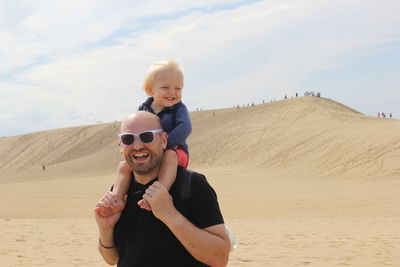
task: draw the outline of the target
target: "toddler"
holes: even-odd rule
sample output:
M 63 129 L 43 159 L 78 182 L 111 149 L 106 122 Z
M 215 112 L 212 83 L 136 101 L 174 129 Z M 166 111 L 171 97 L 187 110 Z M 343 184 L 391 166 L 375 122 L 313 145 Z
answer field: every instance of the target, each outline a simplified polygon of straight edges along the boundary
M 182 67 L 177 63 L 173 61 L 160 61 L 151 65 L 144 79 L 143 88 L 149 97 L 138 109 L 154 113 L 159 117 L 164 131 L 168 133 L 168 141 L 167 148 L 164 152 L 159 174 L 158 180 L 165 185 L 169 191 L 176 178 L 177 172 L 177 166 L 187 167 L 189 159 L 188 154 L 188 147 L 186 143 L 187 138 L 191 132 L 191 123 L 188 110 L 185 105 L 181 102 L 184 79 Z M 132 172 L 126 161 L 122 161 L 119 165 L 113 191 L 120 203 L 129 189 Z M 103 207 L 99 212 L 104 216 L 108 216 L 121 210 L 123 206 L 118 206 L 112 209 L 108 207 Z M 150 206 L 146 200 L 142 199 L 137 203 L 140 207 L 147 210 L 151 210 Z M 120 140 L 120 146 L 125 144 Z

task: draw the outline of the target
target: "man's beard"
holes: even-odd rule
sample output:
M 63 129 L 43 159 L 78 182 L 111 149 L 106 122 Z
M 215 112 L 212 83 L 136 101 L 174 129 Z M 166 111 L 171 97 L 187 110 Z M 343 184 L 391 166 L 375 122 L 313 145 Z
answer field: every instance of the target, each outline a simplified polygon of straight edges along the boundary
M 133 162 L 131 157 L 133 157 L 132 154 L 137 153 L 144 152 L 141 150 L 138 151 L 132 153 L 131 151 L 130 155 L 125 155 L 125 159 L 128 164 L 131 168 L 133 172 L 138 174 L 141 175 L 145 175 L 150 173 L 160 167 L 162 159 L 162 150 L 161 153 L 151 153 L 147 151 L 145 152 L 149 154 L 150 161 L 147 163 L 135 163 Z

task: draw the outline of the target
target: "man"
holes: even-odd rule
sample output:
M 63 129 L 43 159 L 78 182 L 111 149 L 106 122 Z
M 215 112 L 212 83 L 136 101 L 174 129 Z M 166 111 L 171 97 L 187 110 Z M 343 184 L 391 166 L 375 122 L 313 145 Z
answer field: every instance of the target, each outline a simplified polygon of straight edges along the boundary
M 119 203 L 112 192 L 108 192 L 97 204 L 95 210 L 95 215 L 99 230 L 99 250 L 105 261 L 111 265 L 126 266 L 189 266 L 226 266 L 230 247 L 230 243 L 219 208 L 215 192 L 206 181 L 203 175 L 193 173 L 190 183 L 191 193 L 189 203 L 185 205 L 184 201 L 180 197 L 179 179 L 189 179 L 182 176 L 183 169 L 179 168 L 176 180 L 169 193 L 163 184 L 156 180 L 162 159 L 163 151 L 166 147 L 168 137 L 165 132 L 160 132 L 161 126 L 159 118 L 150 112 L 139 111 L 134 113 L 121 123 L 121 132 L 129 134 L 121 136 L 121 151 L 124 155 L 126 161 L 133 170 L 133 174 L 128 195 L 124 203 Z M 116 213 L 108 217 L 103 217 L 97 210 L 101 207 L 114 207 L 122 204 L 125 208 L 122 213 Z M 151 207 L 151 211 L 143 210 L 136 204 L 142 197 L 148 201 Z

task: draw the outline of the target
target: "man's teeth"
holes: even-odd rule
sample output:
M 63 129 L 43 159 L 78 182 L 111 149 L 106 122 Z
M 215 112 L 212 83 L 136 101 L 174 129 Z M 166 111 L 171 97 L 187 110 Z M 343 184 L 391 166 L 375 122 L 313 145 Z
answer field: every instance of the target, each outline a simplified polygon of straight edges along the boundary
M 138 158 L 148 157 L 147 156 L 149 155 L 146 153 L 140 153 L 136 154 L 133 154 L 133 157 Z

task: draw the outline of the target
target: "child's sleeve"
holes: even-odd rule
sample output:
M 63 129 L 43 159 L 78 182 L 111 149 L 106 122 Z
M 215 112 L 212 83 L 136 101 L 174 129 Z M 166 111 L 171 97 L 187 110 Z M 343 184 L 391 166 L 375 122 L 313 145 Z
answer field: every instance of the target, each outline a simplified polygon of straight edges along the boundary
M 186 107 L 182 102 L 181 105 L 178 105 L 175 118 L 176 127 L 169 132 L 168 137 L 168 142 L 167 147 L 171 148 L 176 146 L 183 145 L 190 134 L 192 130 L 191 119 L 190 121 L 189 113 Z

